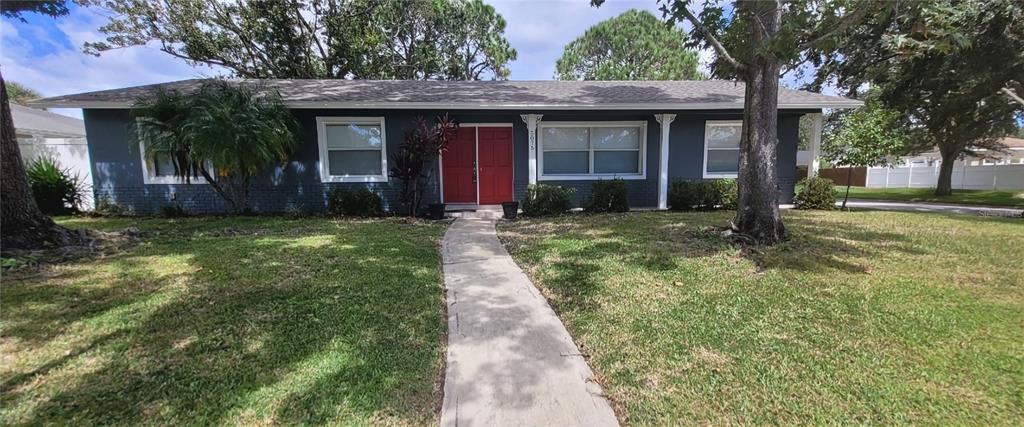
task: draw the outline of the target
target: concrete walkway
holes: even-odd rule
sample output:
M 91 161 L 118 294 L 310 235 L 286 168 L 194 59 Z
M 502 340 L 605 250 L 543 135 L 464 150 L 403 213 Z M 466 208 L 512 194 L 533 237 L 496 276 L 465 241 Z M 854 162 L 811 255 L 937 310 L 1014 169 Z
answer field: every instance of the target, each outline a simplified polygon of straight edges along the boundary
M 850 199 L 847 204 L 848 208 L 896 211 L 919 212 L 930 212 L 993 216 L 1021 216 L 1022 209 L 965 205 L 933 203 L 886 201 L 878 200 Z M 836 205 L 841 207 L 841 199 Z
M 591 379 L 592 373 L 563 325 L 543 297 L 508 254 L 496 237 L 494 220 L 458 219 L 445 234 L 442 247 L 444 277 L 447 293 L 449 336 L 441 425 L 447 427 L 488 426 L 617 426 L 617 421 L 599 386 Z

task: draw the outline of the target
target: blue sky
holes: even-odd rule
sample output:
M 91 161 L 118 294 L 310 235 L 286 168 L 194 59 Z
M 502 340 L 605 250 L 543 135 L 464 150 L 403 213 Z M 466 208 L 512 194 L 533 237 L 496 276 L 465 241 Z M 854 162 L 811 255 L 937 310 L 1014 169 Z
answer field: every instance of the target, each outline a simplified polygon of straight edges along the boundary
M 155 46 L 135 47 L 108 52 L 99 57 L 88 55 L 81 51 L 82 43 L 103 39 L 97 29 L 108 20 L 101 9 L 73 7 L 70 15 L 59 19 L 28 15 L 26 24 L 9 19 L 0 19 L 0 63 L 5 79 L 22 83 L 48 96 L 219 75 L 219 70 L 204 66 L 191 67 L 181 60 L 160 52 Z M 519 53 L 519 58 L 510 64 L 512 80 L 545 80 L 553 78 L 555 60 L 561 55 L 563 47 L 592 25 L 632 8 L 647 9 L 659 16 L 656 0 L 611 0 L 599 8 L 590 7 L 588 0 L 488 0 L 507 21 L 506 36 Z M 80 110 L 55 110 L 60 113 L 80 117 Z M 707 52 L 701 52 L 704 64 L 712 56 Z

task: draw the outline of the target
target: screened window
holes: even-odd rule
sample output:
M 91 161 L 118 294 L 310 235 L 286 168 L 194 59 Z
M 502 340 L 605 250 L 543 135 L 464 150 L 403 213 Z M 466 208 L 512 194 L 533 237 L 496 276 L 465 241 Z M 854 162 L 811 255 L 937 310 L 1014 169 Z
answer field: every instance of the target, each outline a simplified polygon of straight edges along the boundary
M 386 145 L 383 117 L 318 117 L 318 136 L 321 158 L 321 176 L 323 182 L 387 182 Z
M 541 149 L 542 178 L 553 179 L 587 179 L 605 177 L 643 177 L 643 139 L 645 135 L 645 125 L 641 122 L 635 123 L 605 123 L 591 124 L 569 123 L 554 123 L 542 124 L 539 134 Z
M 723 178 L 736 177 L 738 173 L 741 134 L 742 130 L 742 121 L 707 121 L 705 130 L 704 178 Z

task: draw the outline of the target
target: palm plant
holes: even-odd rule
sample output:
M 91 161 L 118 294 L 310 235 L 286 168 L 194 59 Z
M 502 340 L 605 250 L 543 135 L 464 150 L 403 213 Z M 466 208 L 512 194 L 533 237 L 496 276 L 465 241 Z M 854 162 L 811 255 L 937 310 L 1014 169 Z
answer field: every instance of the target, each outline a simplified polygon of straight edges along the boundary
M 161 153 L 171 156 L 175 175 L 186 181 L 202 176 L 216 193 L 224 199 L 236 214 L 249 211 L 249 190 L 254 176 L 274 163 L 286 161 L 298 143 L 297 132 L 298 124 L 277 93 L 266 92 L 257 87 L 234 84 L 223 81 L 212 81 L 203 84 L 195 93 L 187 94 L 175 91 L 156 91 L 136 103 L 133 112 L 137 125 L 136 134 L 146 145 L 146 154 L 151 157 Z

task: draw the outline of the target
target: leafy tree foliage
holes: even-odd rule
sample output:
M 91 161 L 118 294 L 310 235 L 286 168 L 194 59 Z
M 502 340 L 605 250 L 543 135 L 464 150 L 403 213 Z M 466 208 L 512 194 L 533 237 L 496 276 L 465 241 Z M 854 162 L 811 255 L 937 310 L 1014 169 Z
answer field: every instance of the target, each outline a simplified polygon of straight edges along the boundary
M 41 98 L 41 96 L 38 92 L 28 87 L 13 81 L 6 81 L 5 84 L 10 102 L 21 105 L 25 105 L 30 100 Z
M 583 35 L 566 45 L 562 57 L 557 61 L 555 78 L 563 80 L 684 80 L 699 79 L 703 77 L 697 70 L 698 58 L 694 51 L 685 47 L 686 35 L 681 29 L 666 24 L 649 12 L 631 9 L 615 17 L 592 26 Z
M 908 141 L 907 130 L 903 125 L 900 113 L 886 109 L 876 103 L 869 104 L 841 117 L 837 126 L 829 130 L 829 134 L 823 140 L 822 149 L 825 159 L 831 163 L 848 167 L 848 173 L 852 174 L 853 167 L 888 166 L 895 155 L 904 152 Z M 842 207 L 846 209 L 851 179 L 848 175 L 846 193 Z
M 67 4 L 67 0 L 5 0 L 0 2 L 0 15 L 6 18 L 11 18 L 26 22 L 23 16 L 26 13 L 36 13 L 53 17 L 66 16 L 69 12 Z
M 106 36 L 106 40 L 85 44 L 85 52 L 98 55 L 107 50 L 156 42 L 162 51 L 191 63 L 224 67 L 236 76 L 254 78 L 366 78 L 389 79 L 456 79 L 507 78 L 507 63 L 517 56 L 503 35 L 505 22 L 496 11 L 479 0 L 340 0 L 218 1 L 196 0 L 102 0 L 104 7 L 114 13 L 109 22 L 100 29 Z
M 831 81 L 855 96 L 868 86 L 887 108 L 897 112 L 903 123 L 911 132 L 912 151 L 932 150 L 937 147 L 943 159 L 936 188 L 937 195 L 950 194 L 954 161 L 979 149 L 998 150 L 1003 148 L 998 139 L 1015 132 L 1015 118 L 1024 114 L 1024 102 L 1017 100 L 1024 77 L 1024 4 L 1017 0 L 936 0 L 927 2 L 903 2 L 899 8 L 874 14 L 836 41 L 836 49 L 831 55 L 812 59 L 820 64 L 815 86 Z
M 139 100 L 133 108 L 132 114 L 138 124 L 136 137 L 145 144 L 147 156 L 167 155 L 171 157 L 176 175 L 187 181 L 201 175 L 216 193 L 224 199 L 235 214 L 249 211 L 248 199 L 251 180 L 257 173 L 278 162 L 285 162 L 298 143 L 296 120 L 277 94 L 255 87 L 233 84 L 219 80 L 205 83 L 194 93 L 158 90 Z

